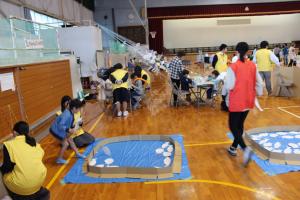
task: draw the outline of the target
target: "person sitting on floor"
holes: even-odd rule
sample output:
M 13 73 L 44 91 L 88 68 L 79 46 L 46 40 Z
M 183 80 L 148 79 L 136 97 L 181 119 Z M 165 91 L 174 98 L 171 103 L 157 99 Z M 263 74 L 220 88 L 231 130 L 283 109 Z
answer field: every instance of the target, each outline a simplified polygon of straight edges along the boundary
M 50 192 L 46 189 L 42 187 L 47 174 L 47 170 L 43 162 L 44 151 L 34 138 L 29 136 L 29 125 L 23 121 L 19 121 L 14 125 L 13 129 L 13 133 L 14 139 L 4 142 L 3 147 L 3 165 L 1 166 L 1 170 L 3 177 L 3 182 L 5 186 L 10 197 L 15 200 L 46 200 L 50 199 Z
M 189 73 L 189 71 L 185 69 L 184 69 L 180 75 L 179 74 L 180 79 L 181 91 L 185 92 L 186 96 L 186 100 L 189 101 L 191 101 L 191 95 L 190 90 L 192 83 L 192 79 L 191 79 L 188 77 Z
M 95 138 L 90 134 L 84 131 L 83 127 L 82 129 L 83 121 L 81 115 L 81 110 L 80 111 L 75 114 L 74 115 L 74 124 L 76 131 L 71 137 L 72 137 L 77 148 L 79 148 L 87 146 L 95 141 Z M 71 101 L 71 97 L 67 96 L 64 96 L 61 101 L 61 111 L 57 112 L 57 116 L 61 115 L 62 112 L 64 112 L 64 110 L 69 108 L 69 102 Z M 83 101 L 81 102 L 81 106 L 80 108 L 82 109 L 85 105 L 85 101 Z
M 128 78 L 129 76 L 127 71 L 123 69 L 123 68 L 122 64 L 118 63 L 119 64 L 114 65 L 115 71 L 110 75 L 110 79 L 113 85 L 113 103 L 115 104 L 117 111 L 117 116 L 120 117 L 123 115 L 125 117 L 127 117 L 129 113 L 128 113 L 127 109 L 127 105 L 130 99 L 130 95 L 128 89 Z M 123 113 L 121 110 L 121 103 L 123 107 Z
M 132 74 L 131 75 L 131 82 L 132 80 L 131 88 L 132 86 L 131 93 L 131 102 L 134 110 L 140 108 L 140 102 L 142 99 L 144 94 L 144 90 L 141 77 L 141 74 L 138 74 L 134 73 Z
M 67 161 L 63 159 L 64 152 L 65 152 L 70 145 L 75 152 L 77 157 L 85 159 L 84 158 L 86 157 L 81 154 L 80 154 L 75 144 L 74 143 L 73 138 L 71 137 L 76 131 L 74 127 L 74 114 L 75 114 L 80 111 L 79 110 L 81 106 L 81 104 L 80 100 L 76 99 L 75 100 L 71 100 L 69 103 L 69 108 L 64 110 L 61 115 L 60 115 L 55 119 L 50 128 L 50 133 L 56 138 L 61 141 L 62 141 L 62 147 L 58 157 L 56 161 L 58 165 L 59 164 L 65 164 L 68 162 Z

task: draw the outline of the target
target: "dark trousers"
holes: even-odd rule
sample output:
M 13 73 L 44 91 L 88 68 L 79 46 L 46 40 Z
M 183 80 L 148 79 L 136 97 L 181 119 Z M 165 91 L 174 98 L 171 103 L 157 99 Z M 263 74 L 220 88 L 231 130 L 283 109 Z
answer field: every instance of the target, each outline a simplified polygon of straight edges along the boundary
M 26 196 L 17 194 L 10 191 L 6 188 L 9 195 L 13 200 L 49 200 L 50 198 L 50 194 L 49 190 L 48 190 L 45 188 L 41 187 L 41 189 L 37 192 L 35 194 L 29 195 Z
M 246 111 L 242 112 L 230 112 L 229 115 L 229 126 L 232 133 L 234 137 L 234 140 L 232 144 L 232 147 L 237 148 L 239 144 L 240 146 L 243 150 L 246 148 L 246 144 L 245 144 L 242 136 L 244 131 L 244 123 L 249 111 Z
M 180 79 L 173 79 L 171 78 L 172 83 L 176 85 L 178 90 L 179 88 L 180 90 Z M 177 102 L 178 97 L 176 96 L 178 95 L 173 94 L 174 103 Z
M 288 67 L 296 66 L 296 61 L 291 59 L 288 65 Z

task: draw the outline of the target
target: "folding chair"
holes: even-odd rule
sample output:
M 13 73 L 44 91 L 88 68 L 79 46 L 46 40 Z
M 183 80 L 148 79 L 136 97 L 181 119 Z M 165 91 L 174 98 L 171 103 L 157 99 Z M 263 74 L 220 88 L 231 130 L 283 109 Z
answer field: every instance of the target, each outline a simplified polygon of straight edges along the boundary
M 182 91 L 179 87 L 178 89 L 177 85 L 170 80 L 169 81 L 169 85 L 170 85 L 172 90 L 172 94 L 170 100 L 170 105 L 172 105 L 173 99 L 174 101 L 173 95 L 177 95 L 177 102 L 175 102 L 175 106 L 178 107 L 181 103 L 186 102 L 185 98 L 187 94 L 189 94 L 188 92 Z
M 279 72 L 277 75 L 277 84 L 278 82 L 276 96 L 280 96 L 287 97 L 289 98 L 293 96 L 292 94 L 292 90 L 291 89 L 293 86 L 294 85 L 292 81 L 286 80 L 284 79 L 283 74 L 282 76 Z

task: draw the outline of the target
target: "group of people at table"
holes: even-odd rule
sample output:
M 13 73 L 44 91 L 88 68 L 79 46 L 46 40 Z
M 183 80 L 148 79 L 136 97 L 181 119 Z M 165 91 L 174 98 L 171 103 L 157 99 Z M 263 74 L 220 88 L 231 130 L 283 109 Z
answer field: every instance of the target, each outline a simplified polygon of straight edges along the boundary
M 214 56 L 212 64 L 213 70 L 208 80 L 214 83 L 208 91 L 207 89 L 207 98 L 211 98 L 211 94 L 216 90 L 216 86 L 221 80 L 224 81 L 222 92 L 222 99 L 221 108 L 229 112 L 229 128 L 234 137 L 234 140 L 232 144 L 227 150 L 231 156 L 237 156 L 237 147 L 240 146 L 244 153 L 244 165 L 247 166 L 252 157 L 252 149 L 246 146 L 242 136 L 244 131 L 244 123 L 250 110 L 253 109 L 257 101 L 256 96 L 260 96 L 263 95 L 263 82 L 264 80 L 269 97 L 273 94 L 271 83 L 271 73 L 273 69 L 273 63 L 276 67 L 280 67 L 279 59 L 274 54 L 268 47 L 269 43 L 263 40 L 260 44 L 260 49 L 256 51 L 253 56 L 253 60 L 249 60 L 251 53 L 249 50 L 249 45 L 245 42 L 239 42 L 236 46 L 236 55 L 233 57 L 232 62 L 229 62 L 227 54 L 227 44 L 222 44 L 219 49 L 220 51 Z M 182 63 L 183 52 L 179 52 L 176 57 L 173 58 L 168 69 L 171 81 L 173 85 L 182 90 L 190 91 L 190 88 L 193 88 L 197 78 L 188 77 L 189 71 L 185 69 Z M 177 105 L 178 98 L 175 92 L 173 95 L 173 104 Z M 187 93 L 187 100 L 190 100 L 190 93 Z

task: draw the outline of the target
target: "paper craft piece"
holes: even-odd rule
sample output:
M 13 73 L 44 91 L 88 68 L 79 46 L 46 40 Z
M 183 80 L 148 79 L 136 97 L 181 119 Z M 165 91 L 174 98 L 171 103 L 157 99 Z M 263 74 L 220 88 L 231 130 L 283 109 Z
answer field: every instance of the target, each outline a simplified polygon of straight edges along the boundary
M 102 149 L 103 149 L 105 155 L 106 155 L 110 157 L 111 156 L 111 152 L 109 148 L 104 146 Z
M 163 155 L 164 157 L 168 157 L 172 155 L 171 154 L 170 152 L 164 152 Z
M 300 139 L 300 135 L 296 135 L 295 138 Z
M 112 165 L 110 166 L 108 166 L 106 167 L 115 168 L 120 166 Z
M 2 92 L 5 91 L 6 91 L 10 90 L 15 91 L 15 89 L 14 76 L 12 72 L 10 73 L 8 73 L 0 74 L 0 88 Z
M 97 165 L 95 166 L 98 167 L 103 168 L 105 166 L 102 164 Z
M 162 146 L 163 149 L 167 148 L 170 144 L 169 142 L 165 142 Z
M 269 134 L 271 135 L 269 136 L 274 138 L 278 136 L 278 134 Z
M 164 163 L 166 167 L 170 165 L 171 164 L 171 160 L 170 157 L 168 157 L 164 159 Z
M 268 133 L 262 133 L 258 135 L 260 137 L 264 137 L 268 136 Z
M 271 147 L 272 145 L 272 143 L 268 142 L 269 143 L 265 143 L 264 146 L 265 147 Z
M 157 148 L 159 149 L 156 149 L 156 154 L 161 154 L 165 151 L 161 148 Z
M 114 161 L 112 158 L 109 158 L 104 161 L 107 165 L 108 165 L 112 164 Z
M 273 147 L 265 147 L 266 150 L 271 151 L 273 150 Z
M 259 143 L 259 144 L 263 144 L 269 141 L 269 139 L 263 139 L 265 140 L 261 140 Z
M 283 135 L 287 135 L 289 133 L 285 132 L 279 132 L 276 134 L 283 136 Z
M 96 164 L 96 159 L 92 159 L 89 163 L 90 166 L 95 166 Z
M 294 143 L 288 143 L 288 147 L 289 146 L 293 148 L 298 148 L 298 145 Z
M 288 154 L 292 153 L 292 149 L 289 147 L 285 149 L 284 152 L 284 153 Z
M 276 142 L 274 145 L 275 148 L 278 148 L 282 145 L 281 144 L 280 142 Z
M 294 152 L 296 154 L 300 154 L 300 149 L 295 149 Z
M 282 138 L 289 139 L 293 139 L 295 137 L 288 135 L 284 135 L 286 136 L 282 136 Z
M 282 150 L 280 149 L 275 149 L 271 151 L 277 153 L 282 153 Z
M 172 153 L 174 149 L 173 146 L 169 146 L 167 149 L 168 152 Z

